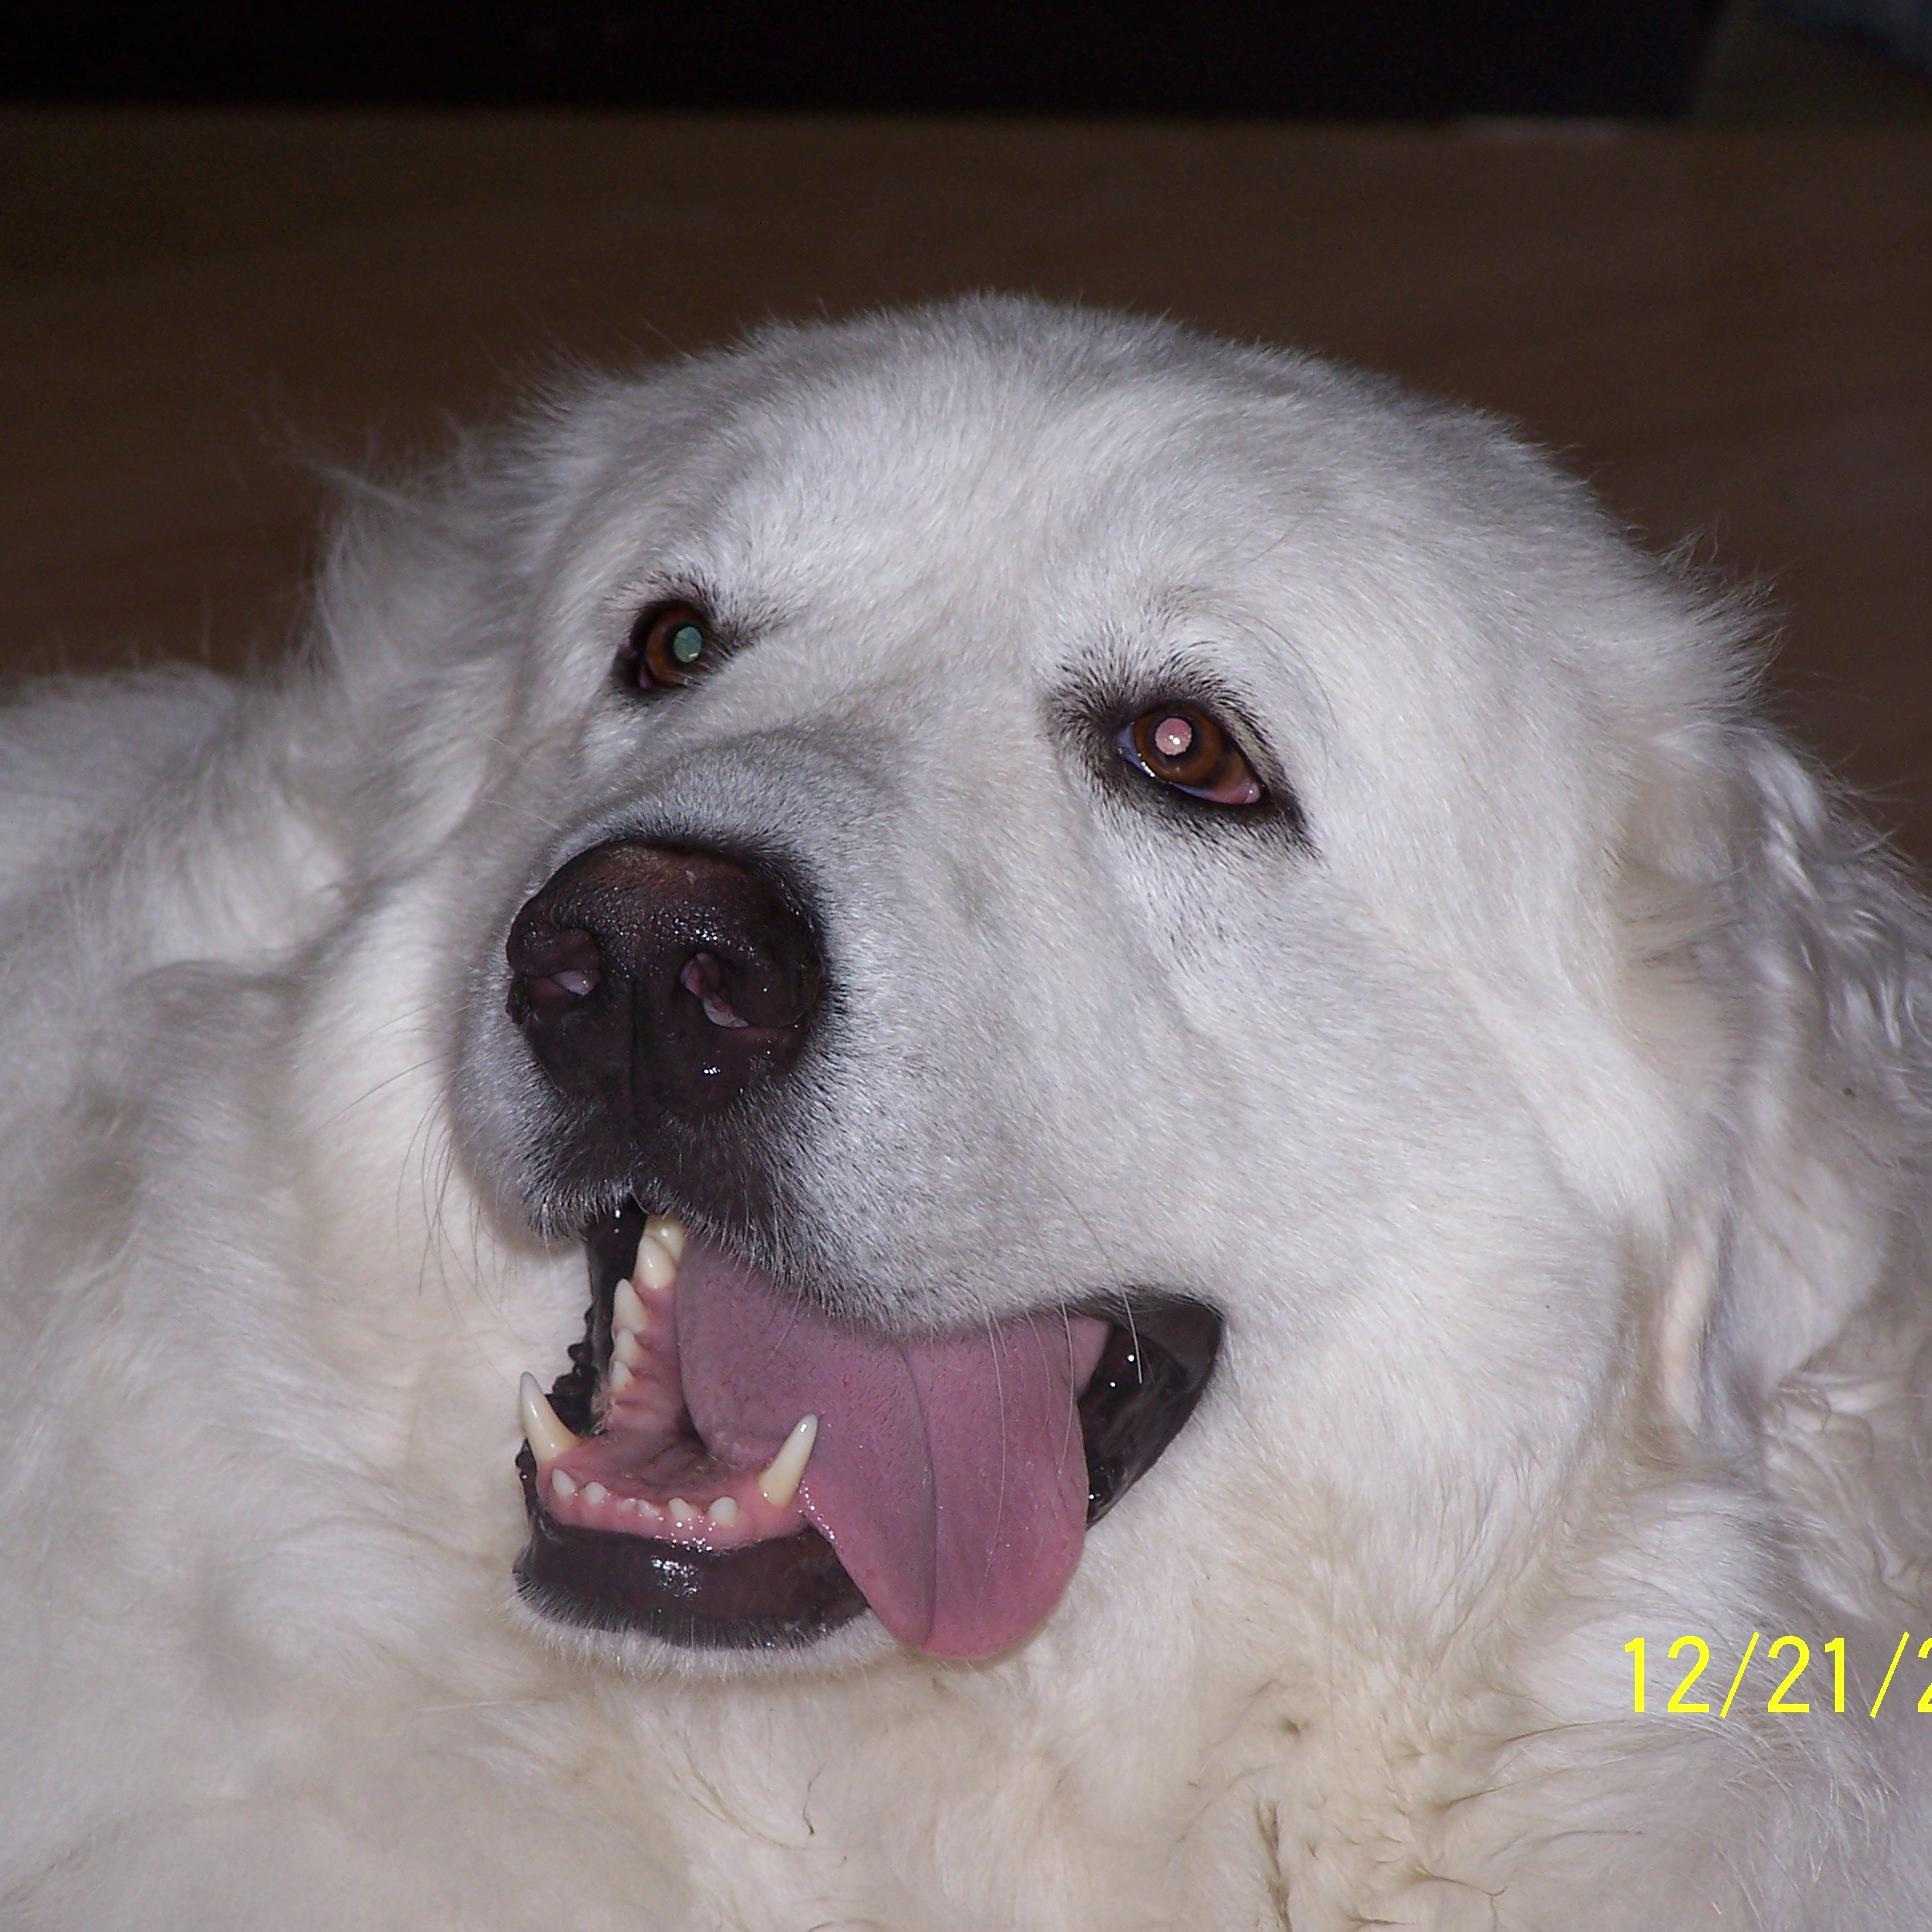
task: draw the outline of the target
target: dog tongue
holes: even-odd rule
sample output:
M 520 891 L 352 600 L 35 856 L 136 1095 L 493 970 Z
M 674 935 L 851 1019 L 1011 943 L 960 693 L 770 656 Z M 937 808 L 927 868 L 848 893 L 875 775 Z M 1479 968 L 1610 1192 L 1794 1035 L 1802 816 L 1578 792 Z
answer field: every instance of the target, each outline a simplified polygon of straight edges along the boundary
M 1105 1325 L 1086 1318 L 1028 1317 L 963 1335 L 903 1342 L 833 1324 L 709 1244 L 693 1243 L 680 1266 L 676 1318 L 679 1361 L 687 1410 L 711 1452 L 735 1467 L 763 1466 L 805 1413 L 820 1419 L 800 1498 L 807 1518 L 824 1535 L 882 1623 L 898 1640 L 944 1657 L 980 1658 L 1027 1637 L 1056 1603 L 1079 1560 L 1085 1525 L 1089 1481 L 1074 1400 L 1099 1355 Z

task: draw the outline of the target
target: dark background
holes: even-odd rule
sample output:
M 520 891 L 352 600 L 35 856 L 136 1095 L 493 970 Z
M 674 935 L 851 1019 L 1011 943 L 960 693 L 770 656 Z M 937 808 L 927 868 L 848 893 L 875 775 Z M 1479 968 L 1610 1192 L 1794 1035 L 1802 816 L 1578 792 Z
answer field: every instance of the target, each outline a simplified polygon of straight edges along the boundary
M 1137 7 L 1083 0 L 1061 6 L 921 3 L 877 7 L 776 0 L 578 0 L 577 5 L 481 4 L 289 6 L 44 10 L 19 52 L 9 90 L 26 97 L 474 104 L 567 103 L 693 109 L 1162 113 L 1398 119 L 1464 114 L 1676 114 L 1687 103 L 1721 0 L 1463 0 L 1350 0 L 1350 4 L 1232 3 Z

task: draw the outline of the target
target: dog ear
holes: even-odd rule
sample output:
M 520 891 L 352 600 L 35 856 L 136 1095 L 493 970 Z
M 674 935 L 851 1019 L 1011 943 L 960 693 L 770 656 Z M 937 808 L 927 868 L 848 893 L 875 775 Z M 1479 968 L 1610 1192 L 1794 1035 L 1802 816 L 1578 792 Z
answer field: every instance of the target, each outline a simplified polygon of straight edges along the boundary
M 1702 1097 L 1694 1150 L 1676 1193 L 1664 1267 L 1656 1357 L 1667 1418 L 1691 1434 L 1754 1441 L 1775 1391 L 1886 1290 L 1902 1290 L 1919 1244 L 1925 1127 L 1932 1110 L 1932 1053 L 1924 1028 L 1932 1007 L 1932 919 L 1887 846 L 1835 800 L 1813 768 L 1770 728 L 1748 721 L 1721 728 L 1703 760 L 1698 836 L 1678 837 L 1672 872 L 1702 874 L 1692 893 L 1702 912 L 1679 931 L 1674 970 L 1691 986 L 1708 1045 L 1684 1064 Z

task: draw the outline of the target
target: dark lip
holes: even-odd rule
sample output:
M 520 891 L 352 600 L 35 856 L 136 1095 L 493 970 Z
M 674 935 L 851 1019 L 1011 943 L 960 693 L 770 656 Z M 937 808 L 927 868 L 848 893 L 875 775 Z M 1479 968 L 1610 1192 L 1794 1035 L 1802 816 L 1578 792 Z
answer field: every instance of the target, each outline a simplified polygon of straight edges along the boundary
M 538 1497 L 535 1460 L 526 1443 L 516 1458 L 531 1535 L 514 1569 L 520 1593 L 531 1607 L 552 1619 L 603 1632 L 640 1632 L 689 1649 L 786 1650 L 815 1644 L 868 1607 L 827 1541 L 813 1529 L 730 1552 L 715 1552 L 653 1538 L 558 1525 Z M 1214 1309 L 1189 1297 L 1131 1290 L 1073 1311 L 1099 1316 L 1112 1326 L 1099 1363 L 1078 1405 L 1089 1475 L 1088 1524 L 1094 1524 L 1154 1465 L 1190 1419 L 1217 1361 L 1224 1323 Z M 594 1391 L 611 1347 L 611 1313 L 617 1284 L 629 1270 L 645 1216 L 633 1197 L 583 1231 L 592 1287 L 584 1337 L 569 1348 L 570 1367 L 553 1384 L 550 1399 L 562 1422 L 580 1434 L 592 1432 Z

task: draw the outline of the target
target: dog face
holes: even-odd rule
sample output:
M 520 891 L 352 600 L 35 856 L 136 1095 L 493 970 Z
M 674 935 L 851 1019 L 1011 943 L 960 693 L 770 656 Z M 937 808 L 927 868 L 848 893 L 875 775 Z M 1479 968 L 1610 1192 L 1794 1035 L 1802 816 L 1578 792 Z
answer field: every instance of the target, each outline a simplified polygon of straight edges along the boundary
M 1681 1114 L 1659 1070 L 1667 1000 L 1633 981 L 1617 890 L 1636 798 L 1656 792 L 1654 714 L 1696 720 L 1677 595 L 1630 558 L 1568 488 L 1490 427 L 1300 361 L 1195 342 L 1164 329 L 989 303 L 923 319 L 765 337 L 746 351 L 587 394 L 544 431 L 513 578 L 515 690 L 498 801 L 464 866 L 496 885 L 464 1015 L 456 1119 L 486 1192 L 549 1236 L 587 1240 L 594 1305 L 568 1371 L 526 1411 L 527 1596 L 544 1611 L 655 1644 L 862 1655 L 882 1638 L 963 1656 L 1006 1650 L 1054 1614 L 1076 1623 L 1121 1590 L 1198 1614 L 1224 1561 L 1265 1572 L 1288 1600 L 1312 1515 L 1354 1523 L 1367 1601 L 1453 1616 L 1507 1489 L 1520 1526 L 1601 1396 L 1621 1315 L 1613 1255 L 1656 1205 Z

